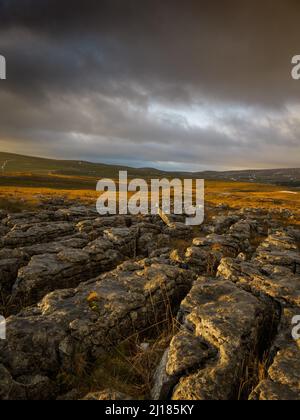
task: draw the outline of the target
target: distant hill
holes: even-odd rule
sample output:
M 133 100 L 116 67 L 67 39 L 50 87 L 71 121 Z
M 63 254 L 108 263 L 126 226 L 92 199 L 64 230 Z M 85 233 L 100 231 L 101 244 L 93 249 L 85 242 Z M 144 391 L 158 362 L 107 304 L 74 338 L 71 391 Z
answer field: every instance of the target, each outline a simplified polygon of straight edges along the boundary
M 256 170 L 229 171 L 223 172 L 206 172 L 198 173 L 206 179 L 223 180 L 245 182 L 261 183 L 279 185 L 298 188 L 300 187 L 300 168 L 289 168 L 285 169 L 278 169 Z
M 39 185 L 43 183 L 51 184 L 55 179 L 55 186 L 61 177 L 64 187 L 68 182 L 72 187 L 94 185 L 95 180 L 106 177 L 111 178 L 117 178 L 120 170 L 126 170 L 131 178 L 135 178 L 139 177 L 145 179 L 167 177 L 203 178 L 209 180 L 216 180 L 245 182 L 266 183 L 298 188 L 300 187 L 300 168 L 296 169 L 243 170 L 241 171 L 228 171 L 224 172 L 208 171 L 194 173 L 184 172 L 170 172 L 162 171 L 152 168 L 135 168 L 74 160 L 58 160 L 27 156 L 0 152 L 0 185 L 19 185 L 22 177 L 22 182 L 29 186 Z
M 165 173 L 155 169 L 136 169 L 124 166 L 109 165 L 100 163 L 94 163 L 85 161 L 71 160 L 58 160 L 20 155 L 0 152 L 0 173 L 7 175 L 19 173 L 27 173 L 43 175 L 47 175 L 51 174 L 55 175 L 80 176 L 97 178 L 102 177 L 115 177 L 120 170 L 127 170 L 130 176 L 140 176 L 143 174 L 149 176 Z

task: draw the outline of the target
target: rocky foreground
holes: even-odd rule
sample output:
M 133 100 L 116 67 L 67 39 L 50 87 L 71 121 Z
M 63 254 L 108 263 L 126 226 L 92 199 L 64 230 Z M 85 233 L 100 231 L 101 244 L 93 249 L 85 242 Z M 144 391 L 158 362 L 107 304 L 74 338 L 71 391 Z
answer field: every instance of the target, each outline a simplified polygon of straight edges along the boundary
M 78 356 L 84 359 L 89 369 L 113 348 L 133 334 L 142 332 L 166 319 L 166 313 L 173 313 L 178 326 L 160 362 L 153 371 L 151 398 L 211 400 L 245 399 L 262 400 L 300 399 L 300 341 L 292 338 L 292 318 L 300 313 L 300 231 L 294 225 L 293 215 L 288 212 L 272 213 L 259 209 L 231 210 L 223 206 L 208 211 L 214 213 L 198 231 L 184 225 L 180 217 L 99 217 L 93 209 L 69 203 L 49 201 L 39 212 L 12 214 L 0 213 L 0 279 L 1 313 L 7 317 L 7 340 L 0 340 L 0 399 L 131 399 L 116 389 L 95 389 L 86 396 L 60 379 L 62 374 L 78 375 Z

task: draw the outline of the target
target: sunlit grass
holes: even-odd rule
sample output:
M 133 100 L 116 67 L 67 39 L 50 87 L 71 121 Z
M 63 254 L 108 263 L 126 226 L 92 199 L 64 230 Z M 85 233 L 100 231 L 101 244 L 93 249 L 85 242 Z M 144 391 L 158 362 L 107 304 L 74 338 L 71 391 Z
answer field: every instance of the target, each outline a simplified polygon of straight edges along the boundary
M 300 210 L 300 193 L 294 189 L 295 194 L 286 192 L 284 187 L 260 184 L 234 182 L 208 181 L 205 184 L 205 201 L 207 205 L 227 205 L 234 209 L 245 208 L 261 208 L 271 210 L 290 210 L 295 216 L 295 223 L 299 224 Z M 20 177 L 20 186 L 4 186 L 0 187 L 0 208 L 10 211 L 16 211 L 33 207 L 40 202 L 41 197 L 63 197 L 69 200 L 78 201 L 92 205 L 95 205 L 97 199 L 100 194 L 96 190 L 96 182 L 92 182 L 95 186 L 95 191 L 92 187 L 86 188 L 81 186 L 82 179 L 78 180 L 79 189 L 71 188 L 61 188 L 29 187 L 21 185 L 24 178 Z M 76 177 L 71 180 L 76 183 Z

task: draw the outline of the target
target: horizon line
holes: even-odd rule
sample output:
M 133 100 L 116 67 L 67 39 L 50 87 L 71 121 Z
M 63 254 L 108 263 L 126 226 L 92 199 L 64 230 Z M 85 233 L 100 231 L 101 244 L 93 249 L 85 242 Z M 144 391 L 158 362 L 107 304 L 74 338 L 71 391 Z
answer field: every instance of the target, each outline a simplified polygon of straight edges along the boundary
M 300 167 L 288 167 L 256 168 L 251 167 L 240 169 L 228 169 L 224 170 L 208 169 L 196 171 L 178 170 L 173 170 L 159 169 L 155 166 L 151 167 L 146 167 L 131 166 L 128 164 L 122 164 L 106 163 L 102 162 L 83 159 L 75 159 L 55 158 L 47 156 L 33 155 L 24 154 L 11 152 L 0 150 L 0 153 L 13 155 L 23 157 L 53 161 L 66 162 L 81 162 L 89 164 L 110 166 L 111 167 L 121 167 L 129 169 L 144 170 L 154 170 L 159 172 L 184 174 L 184 173 L 191 174 L 208 173 L 206 172 L 219 173 L 244 172 L 251 171 L 256 172 L 260 171 L 289 170 L 300 170 Z

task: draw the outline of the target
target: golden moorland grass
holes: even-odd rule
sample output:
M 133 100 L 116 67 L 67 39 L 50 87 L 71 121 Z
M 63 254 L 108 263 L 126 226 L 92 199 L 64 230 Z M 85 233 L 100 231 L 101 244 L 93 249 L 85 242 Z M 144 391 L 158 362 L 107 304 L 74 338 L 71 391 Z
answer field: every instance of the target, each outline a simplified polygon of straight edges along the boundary
M 296 190 L 287 191 L 284 187 L 261 184 L 233 182 L 211 181 L 206 181 L 205 186 L 205 198 L 206 204 L 217 205 L 224 204 L 228 205 L 232 208 L 242 208 L 246 207 L 272 209 L 282 210 L 286 209 L 292 211 L 296 216 L 300 216 L 300 192 Z M 84 203 L 94 204 L 99 194 L 96 190 L 96 182 L 95 185 L 95 190 L 88 188 L 69 189 L 19 186 L 0 186 L 0 209 L 11 211 L 20 211 L 27 208 L 33 209 L 40 201 L 41 197 L 65 197 L 66 199 L 80 201 Z

